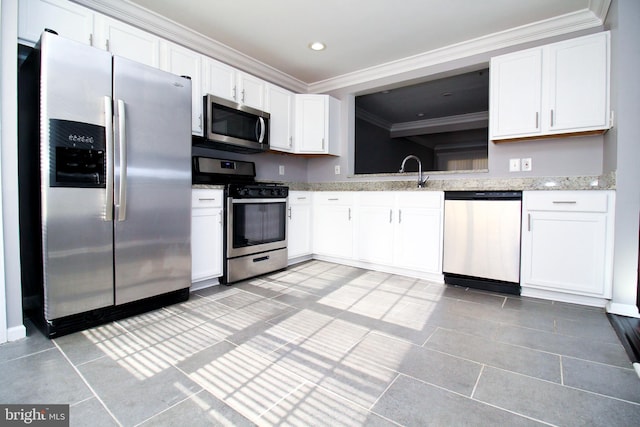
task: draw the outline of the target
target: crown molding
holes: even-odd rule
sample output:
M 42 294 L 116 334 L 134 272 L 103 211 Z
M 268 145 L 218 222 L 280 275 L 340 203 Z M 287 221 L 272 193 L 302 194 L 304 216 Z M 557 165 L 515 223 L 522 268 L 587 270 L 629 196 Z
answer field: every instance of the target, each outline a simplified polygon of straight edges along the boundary
M 73 2 L 153 34 L 157 36 L 193 50 L 260 78 L 298 93 L 307 93 L 309 86 L 305 83 L 268 65 L 254 59 L 224 44 L 203 35 L 171 20 L 139 6 L 124 0 L 70 0 Z
M 395 123 L 391 125 L 390 132 L 392 138 L 408 136 L 467 130 L 488 127 L 488 120 L 489 116 L 488 111 L 451 116 L 400 123 Z
M 297 93 L 326 93 L 351 87 L 372 81 L 426 68 L 436 65 L 526 43 L 598 27 L 603 25 L 612 0 L 591 0 L 587 9 L 499 32 L 394 61 L 389 62 L 313 83 L 306 83 L 213 39 L 207 37 L 173 21 L 125 0 L 70 0 L 73 2 L 176 43 Z
M 356 107 L 355 110 L 356 118 L 360 119 L 380 128 L 390 131 L 393 124 L 387 120 L 380 117 L 365 110 L 360 107 Z
M 371 81 L 425 68 L 440 64 L 526 43 L 602 26 L 611 0 L 593 0 L 592 7 L 596 8 L 597 15 L 591 9 L 587 9 L 499 32 L 416 55 L 349 73 L 329 79 L 309 84 L 309 93 L 324 93 L 354 86 Z

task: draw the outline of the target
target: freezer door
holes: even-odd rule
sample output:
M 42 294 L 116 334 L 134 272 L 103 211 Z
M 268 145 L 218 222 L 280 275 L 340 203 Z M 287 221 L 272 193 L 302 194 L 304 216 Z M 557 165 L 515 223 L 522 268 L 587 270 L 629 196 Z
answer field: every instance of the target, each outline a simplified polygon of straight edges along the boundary
M 106 164 L 87 160 L 92 156 L 103 156 L 111 122 L 110 109 L 107 101 L 111 94 L 111 54 L 45 32 L 41 39 L 41 106 L 40 127 L 42 244 L 45 320 L 51 320 L 114 304 L 112 242 L 113 232 L 111 219 L 112 205 L 107 196 L 104 180 Z M 79 170 L 73 156 L 62 156 L 61 151 L 70 150 L 83 159 L 86 168 Z
M 115 136 L 115 211 L 114 215 L 115 273 L 115 297 L 117 305 L 189 287 L 191 274 L 190 241 L 191 191 L 191 86 L 190 80 L 116 56 L 113 60 L 114 72 Z

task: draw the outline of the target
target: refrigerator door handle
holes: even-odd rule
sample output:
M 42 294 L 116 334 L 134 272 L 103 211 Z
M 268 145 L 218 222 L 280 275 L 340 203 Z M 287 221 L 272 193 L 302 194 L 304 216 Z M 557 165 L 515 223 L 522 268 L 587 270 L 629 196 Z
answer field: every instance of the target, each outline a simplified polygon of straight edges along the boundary
M 105 208 L 105 221 L 113 221 L 113 216 L 114 195 L 113 193 L 114 189 L 113 148 L 113 106 L 111 97 L 105 95 L 104 102 L 106 154 L 106 163 Z
M 119 195 L 118 200 L 119 204 L 118 213 L 118 221 L 124 221 L 126 218 L 126 210 L 127 202 L 126 204 L 127 166 L 127 150 L 126 131 L 125 108 L 124 100 L 118 99 L 118 115 L 119 137 L 120 159 L 120 172 Z

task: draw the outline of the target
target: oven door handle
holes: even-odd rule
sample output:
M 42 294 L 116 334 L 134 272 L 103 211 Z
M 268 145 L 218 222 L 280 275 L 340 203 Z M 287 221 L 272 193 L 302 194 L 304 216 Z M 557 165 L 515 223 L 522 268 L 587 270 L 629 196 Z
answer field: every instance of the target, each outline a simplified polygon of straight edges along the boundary
M 245 199 L 242 199 L 230 198 L 232 203 L 235 204 L 241 204 L 272 203 L 286 203 L 288 199 L 284 198 L 279 198 L 253 199 L 249 198 Z

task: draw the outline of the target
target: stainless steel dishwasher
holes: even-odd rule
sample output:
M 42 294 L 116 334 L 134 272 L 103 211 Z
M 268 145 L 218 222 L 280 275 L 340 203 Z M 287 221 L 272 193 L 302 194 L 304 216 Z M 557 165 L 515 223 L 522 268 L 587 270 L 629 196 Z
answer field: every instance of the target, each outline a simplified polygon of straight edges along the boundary
M 521 225 L 521 204 L 522 194 L 518 191 L 461 191 L 459 192 L 445 192 L 443 268 L 445 283 L 519 295 L 520 291 L 520 247 Z

